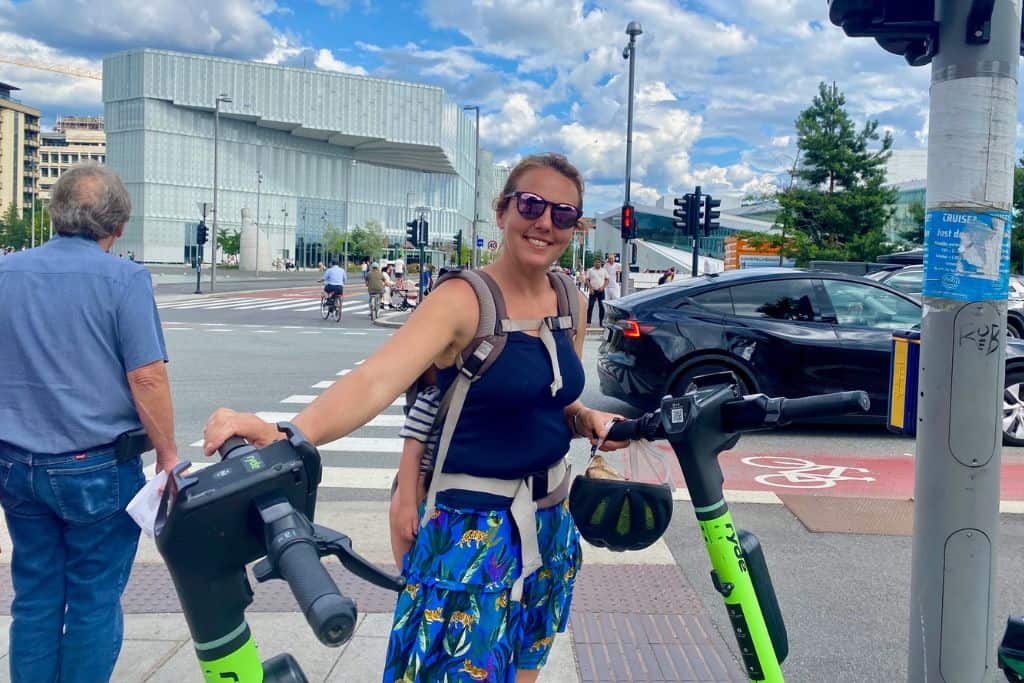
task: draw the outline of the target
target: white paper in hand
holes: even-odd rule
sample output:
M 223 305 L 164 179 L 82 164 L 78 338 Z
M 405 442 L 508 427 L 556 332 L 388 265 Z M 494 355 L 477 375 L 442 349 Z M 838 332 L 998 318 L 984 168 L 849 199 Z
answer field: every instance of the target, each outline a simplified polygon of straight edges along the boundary
M 154 537 L 154 527 L 161 497 L 160 491 L 167 479 L 167 471 L 161 471 L 157 476 L 150 480 L 133 498 L 125 509 L 145 534 Z

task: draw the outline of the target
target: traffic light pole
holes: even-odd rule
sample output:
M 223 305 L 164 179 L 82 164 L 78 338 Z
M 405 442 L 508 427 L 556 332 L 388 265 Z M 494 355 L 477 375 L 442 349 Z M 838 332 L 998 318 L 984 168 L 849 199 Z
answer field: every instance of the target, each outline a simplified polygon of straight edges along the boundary
M 629 60 L 628 101 L 627 122 L 626 157 L 624 200 L 623 206 L 630 206 L 631 164 L 634 94 L 636 40 L 636 36 L 643 33 L 639 22 L 629 22 L 626 32 L 630 40 L 622 55 Z M 630 241 L 627 237 L 622 239 L 620 262 L 621 267 L 620 274 L 621 278 L 620 289 L 621 296 L 629 295 L 630 251 Z
M 692 240 L 692 251 L 691 276 L 696 277 L 699 273 L 699 233 L 702 221 L 701 210 L 703 199 L 701 193 L 701 187 L 697 186 L 691 200 L 692 202 L 688 212 L 689 224 L 689 228 Z
M 939 49 L 932 66 L 930 100 L 923 324 L 921 330 L 920 396 L 915 465 L 915 504 L 912 567 L 908 680 L 913 682 L 993 680 L 992 661 L 996 649 L 991 639 L 1000 488 L 1001 428 L 1007 310 L 1007 298 L 1020 34 L 1020 0 L 995 1 L 986 43 L 982 31 L 968 30 L 969 14 L 976 3 L 942 0 L 937 16 L 941 17 Z

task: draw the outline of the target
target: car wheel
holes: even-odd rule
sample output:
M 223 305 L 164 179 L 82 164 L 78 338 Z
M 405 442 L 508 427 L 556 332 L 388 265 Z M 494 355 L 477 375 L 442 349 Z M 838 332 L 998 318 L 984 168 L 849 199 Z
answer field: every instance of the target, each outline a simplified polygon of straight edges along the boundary
M 700 363 L 684 370 L 673 382 L 669 389 L 669 393 L 674 396 L 679 396 L 685 394 L 690 388 L 695 378 L 703 375 L 721 372 L 733 372 L 736 376 L 738 380 L 740 390 L 743 395 L 749 394 L 751 390 L 747 383 L 741 375 L 731 368 L 723 364 L 713 363 Z
M 1010 317 L 1007 323 L 1007 336 L 1011 338 L 1020 338 L 1024 337 L 1024 330 L 1020 321 Z
M 1004 384 L 1003 405 L 1003 419 L 1002 423 L 1003 437 L 1003 444 L 1009 446 L 1024 446 L 1024 371 L 1017 370 L 1007 372 Z

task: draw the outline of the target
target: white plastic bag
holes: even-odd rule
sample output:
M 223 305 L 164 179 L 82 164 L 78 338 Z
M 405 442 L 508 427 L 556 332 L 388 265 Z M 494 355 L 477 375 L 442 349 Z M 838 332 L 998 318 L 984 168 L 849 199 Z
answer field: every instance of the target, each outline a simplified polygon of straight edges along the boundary
M 167 480 L 167 471 L 162 471 L 156 476 L 150 480 L 133 498 L 129 503 L 126 510 L 142 531 L 150 537 L 154 537 L 154 527 L 159 507 L 161 496 L 160 492 Z

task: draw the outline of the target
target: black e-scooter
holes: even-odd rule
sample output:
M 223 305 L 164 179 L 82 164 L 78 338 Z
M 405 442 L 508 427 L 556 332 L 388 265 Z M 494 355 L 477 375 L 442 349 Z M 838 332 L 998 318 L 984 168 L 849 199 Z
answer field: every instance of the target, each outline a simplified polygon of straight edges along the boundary
M 254 596 L 246 574 L 246 564 L 258 560 L 253 569 L 257 581 L 286 580 L 311 628 L 324 645 L 337 647 L 349 640 L 356 625 L 356 603 L 342 594 L 320 561 L 326 555 L 335 555 L 344 567 L 362 579 L 397 592 L 404 588 L 404 579 L 387 575 L 355 553 L 347 535 L 312 523 L 322 468 L 319 453 L 290 422 L 277 424 L 287 438 L 257 450 L 238 437 L 230 439 L 220 448 L 221 462 L 193 473 L 184 473 L 192 463 L 184 462 L 175 467 L 165 486 L 155 527 L 156 543 L 172 577 L 206 682 L 305 683 L 307 679 L 291 654 L 281 654 L 262 663 L 244 615 Z

